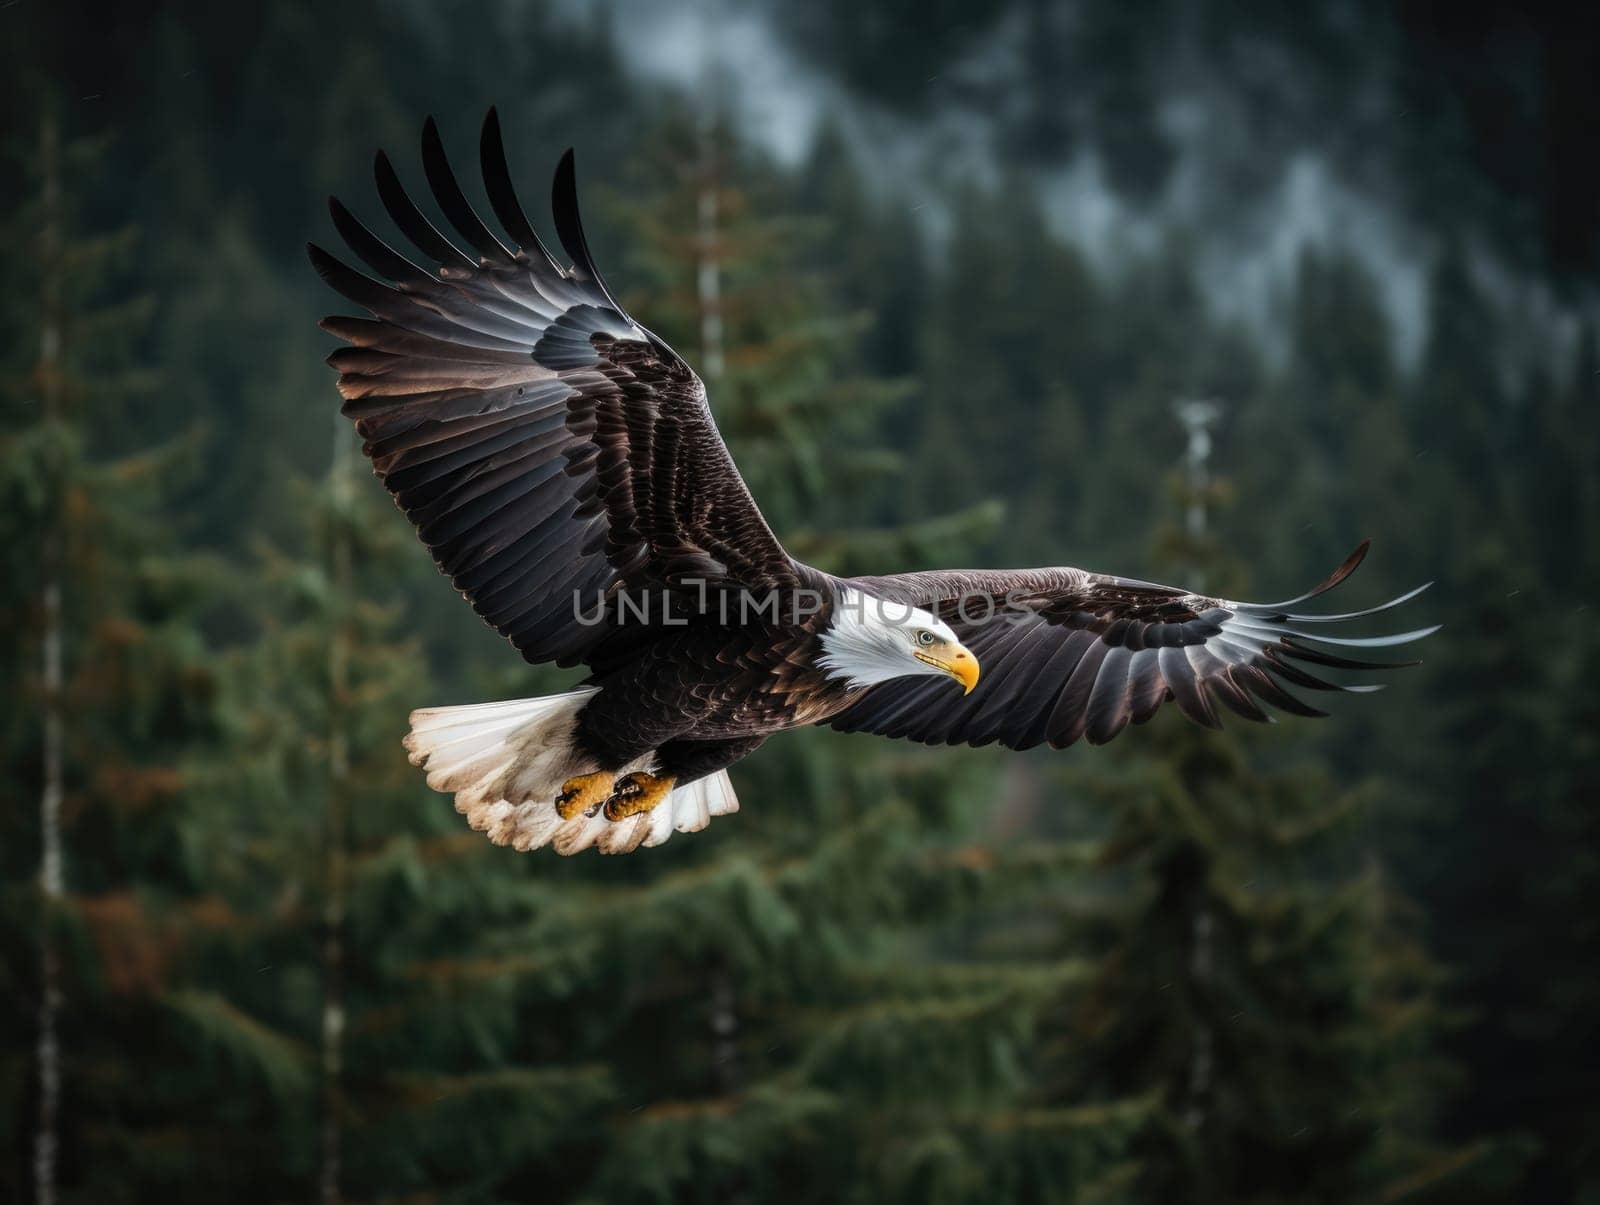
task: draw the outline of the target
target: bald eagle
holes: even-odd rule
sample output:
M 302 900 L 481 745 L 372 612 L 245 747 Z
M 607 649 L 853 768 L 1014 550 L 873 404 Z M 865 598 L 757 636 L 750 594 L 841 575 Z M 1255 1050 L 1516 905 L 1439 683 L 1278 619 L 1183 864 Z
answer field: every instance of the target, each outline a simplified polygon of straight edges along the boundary
M 631 852 L 738 809 L 727 770 L 779 731 L 818 724 L 935 744 L 1101 745 L 1171 700 L 1192 721 L 1218 728 L 1220 707 L 1261 722 L 1265 704 L 1298 715 L 1322 715 L 1288 690 L 1374 690 L 1324 681 L 1312 669 L 1389 669 L 1338 650 L 1403 645 L 1434 629 L 1363 638 L 1331 635 L 1318 626 L 1378 614 L 1417 595 L 1347 614 L 1308 614 L 1292 609 L 1342 582 L 1365 556 L 1364 543 L 1319 587 L 1286 603 L 1248 604 L 1074 568 L 938 571 L 842 579 L 791 557 L 764 520 L 718 433 L 703 383 L 688 364 L 619 305 L 597 269 L 581 226 L 570 150 L 555 171 L 552 217 L 568 267 L 542 242 L 513 191 L 497 115 L 490 109 L 479 140 L 484 190 L 509 243 L 482 219 L 458 185 L 431 117 L 422 128 L 422 164 L 437 203 L 470 252 L 443 235 L 406 194 L 387 156 L 375 157 L 377 193 L 420 260 L 393 249 L 332 198 L 332 223 L 372 277 L 311 244 L 309 257 L 324 280 L 370 316 L 325 318 L 322 328 L 348 343 L 328 358 L 374 470 L 461 595 L 530 662 L 586 668 L 580 688 L 551 697 L 417 710 L 405 746 L 433 789 L 451 794 L 472 827 L 519 850 Z

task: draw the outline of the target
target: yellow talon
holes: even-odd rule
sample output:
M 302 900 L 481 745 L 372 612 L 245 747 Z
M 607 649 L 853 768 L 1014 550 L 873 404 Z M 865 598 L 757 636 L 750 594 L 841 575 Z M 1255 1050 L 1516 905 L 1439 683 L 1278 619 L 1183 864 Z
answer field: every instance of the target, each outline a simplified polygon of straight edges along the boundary
M 615 822 L 652 810 L 665 801 L 672 791 L 675 780 L 672 776 L 657 776 L 636 771 L 619 780 L 605 804 L 604 811 L 606 819 Z
M 591 811 L 607 800 L 612 793 L 615 777 L 611 772 L 599 771 L 593 773 L 576 776 L 565 781 L 555 801 L 556 810 L 562 819 L 570 819 L 581 812 Z

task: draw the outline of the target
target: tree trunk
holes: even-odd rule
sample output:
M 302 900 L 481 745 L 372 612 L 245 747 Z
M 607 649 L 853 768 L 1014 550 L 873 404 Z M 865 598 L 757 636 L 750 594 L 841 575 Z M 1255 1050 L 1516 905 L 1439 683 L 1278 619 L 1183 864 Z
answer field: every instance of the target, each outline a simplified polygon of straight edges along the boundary
M 1204 1127 L 1208 1108 L 1213 1068 L 1213 1036 L 1208 1015 L 1213 967 L 1212 942 L 1214 921 L 1208 904 L 1202 901 L 1197 908 L 1192 920 L 1189 970 L 1191 1005 L 1194 1011 L 1193 1029 L 1185 1098 L 1184 1123 L 1192 1130 L 1198 1132 Z
M 720 280 L 720 249 L 718 233 L 719 198 L 714 107 L 708 96 L 701 106 L 698 132 L 699 148 L 697 203 L 698 218 L 696 267 L 697 297 L 700 325 L 702 368 L 708 385 L 721 376 L 724 368 L 724 335 L 721 311 Z M 723 1093 L 737 1090 L 738 1073 L 735 1060 L 739 1025 L 733 981 L 725 961 L 717 960 L 711 975 L 711 1012 L 713 1079 Z
M 330 477 L 330 503 L 333 514 L 331 561 L 335 623 L 329 646 L 329 776 L 324 857 L 323 972 L 324 994 L 321 1021 L 321 1164 L 319 1174 L 319 1197 L 329 1205 L 341 1199 L 343 1093 L 342 1088 L 343 1038 L 345 1027 L 344 979 L 345 975 L 346 853 L 349 785 L 348 742 L 344 712 L 348 690 L 349 637 L 347 628 L 352 584 L 352 552 L 347 524 L 350 436 L 341 416 L 336 416 L 336 429 Z
M 43 759 L 40 810 L 41 850 L 41 989 L 38 1013 L 37 1063 L 39 1098 L 33 1165 L 37 1203 L 51 1205 L 56 1201 L 61 1085 L 59 1018 L 62 1006 L 61 970 L 54 930 L 64 893 L 61 810 L 64 787 L 65 702 L 64 697 L 62 585 L 65 534 L 61 515 L 54 516 L 45 537 L 42 602 L 42 663 Z M 62 421 L 61 354 L 61 176 L 60 133 L 53 115 L 46 115 L 40 129 L 40 160 L 43 188 L 41 246 L 41 329 L 38 376 L 42 393 L 42 416 L 47 426 Z
M 716 78 L 708 66 L 698 127 L 696 292 L 701 344 L 701 371 L 709 389 L 725 373 L 724 329 L 721 296 L 721 248 L 719 234 L 719 177 L 716 140 L 716 108 L 710 94 Z M 710 971 L 711 1078 L 716 1092 L 724 1097 L 736 1094 L 743 1084 L 738 1057 L 740 1026 L 735 985 L 728 961 L 718 957 Z M 731 1204 L 749 1199 L 743 1177 L 737 1174 L 717 1186 L 715 1199 Z
M 1190 995 L 1195 1011 L 1185 1098 L 1184 1123 L 1197 1133 L 1205 1124 L 1212 1080 L 1214 1039 L 1208 1014 L 1213 973 L 1213 941 L 1214 919 L 1205 897 L 1207 886 L 1202 877 L 1199 902 L 1191 919 L 1189 971 Z M 1188 398 L 1175 401 L 1174 410 L 1186 433 L 1186 503 L 1185 526 L 1194 553 L 1207 538 L 1207 504 L 1210 487 L 1209 460 L 1213 447 L 1211 430 L 1221 415 L 1221 405 L 1213 400 Z M 1198 563 L 1189 577 L 1195 590 L 1204 589 L 1207 576 Z
M 720 284 L 720 251 L 718 234 L 719 196 L 714 121 L 711 104 L 703 104 L 699 127 L 700 156 L 697 214 L 697 298 L 700 322 L 701 370 L 708 385 L 718 379 L 724 371 L 724 338 Z

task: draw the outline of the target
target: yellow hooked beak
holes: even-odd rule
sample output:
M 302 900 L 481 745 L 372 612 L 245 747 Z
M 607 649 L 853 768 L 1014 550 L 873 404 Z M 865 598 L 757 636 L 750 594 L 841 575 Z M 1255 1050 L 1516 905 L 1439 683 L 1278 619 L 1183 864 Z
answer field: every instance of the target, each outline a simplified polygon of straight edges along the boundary
M 959 643 L 946 642 L 931 646 L 925 650 L 913 650 L 917 659 L 944 671 L 963 684 L 964 694 L 970 694 L 979 680 L 980 668 L 978 661 L 972 653 Z

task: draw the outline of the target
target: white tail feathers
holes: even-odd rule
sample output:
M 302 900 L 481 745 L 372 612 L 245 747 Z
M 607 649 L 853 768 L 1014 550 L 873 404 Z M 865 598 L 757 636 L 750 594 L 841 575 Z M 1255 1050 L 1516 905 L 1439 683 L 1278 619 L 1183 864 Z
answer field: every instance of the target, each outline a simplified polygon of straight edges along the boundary
M 613 823 L 599 813 L 562 820 L 553 803 L 565 780 L 600 768 L 574 748 L 573 734 L 579 713 L 598 688 L 588 687 L 566 694 L 524 700 L 419 710 L 411 713 L 411 730 L 404 742 L 413 764 L 426 768 L 429 787 L 455 796 L 455 807 L 475 830 L 485 831 L 492 842 L 525 851 L 549 844 L 565 856 L 596 845 L 602 853 L 621 853 L 664 843 L 674 831 L 690 832 L 705 828 L 711 817 L 738 811 L 738 801 L 725 770 L 673 790 L 666 801 L 651 811 Z M 618 774 L 653 768 L 653 754 L 619 769 Z

